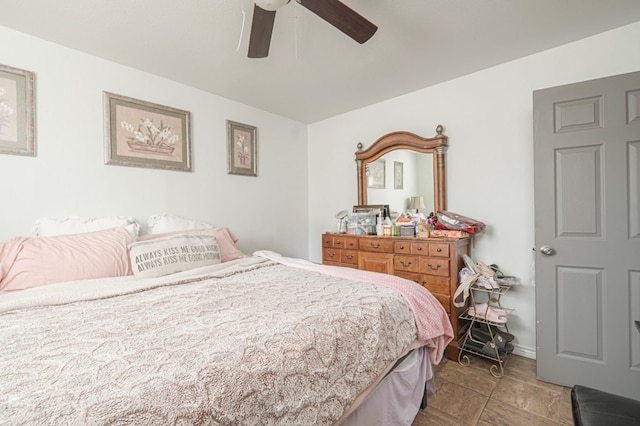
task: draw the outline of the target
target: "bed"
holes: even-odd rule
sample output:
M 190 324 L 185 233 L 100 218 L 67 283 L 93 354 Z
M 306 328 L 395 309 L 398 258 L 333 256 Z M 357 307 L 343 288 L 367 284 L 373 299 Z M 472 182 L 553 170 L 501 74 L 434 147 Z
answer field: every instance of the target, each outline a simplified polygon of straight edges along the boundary
M 6 278 L 21 275 L 11 271 L 31 249 L 28 245 L 62 239 L 78 260 L 62 264 L 66 272 L 91 261 L 81 255 L 97 251 L 100 258 L 118 257 L 112 264 L 135 269 L 107 276 L 65 280 L 0 293 L 0 372 L 0 424 L 241 424 L 352 425 L 404 423 L 415 416 L 426 384 L 433 380 L 432 365 L 439 362 L 453 334 L 445 311 L 430 293 L 417 284 L 397 277 L 337 267 L 328 267 L 262 250 L 248 257 L 233 248 L 234 236 L 227 230 L 170 233 L 134 242 L 124 227 L 76 235 L 15 239 L 0 246 L 0 292 Z M 171 247 L 192 248 L 193 260 L 206 263 L 171 273 L 153 272 L 153 264 L 167 266 L 150 252 L 170 258 Z M 123 241 L 129 263 L 123 266 L 124 253 L 106 254 L 84 240 L 109 231 Z M 46 256 L 38 258 L 40 269 L 56 274 L 62 263 L 47 245 Z M 207 262 L 206 246 L 218 252 L 218 262 Z M 105 244 L 107 252 L 114 244 Z

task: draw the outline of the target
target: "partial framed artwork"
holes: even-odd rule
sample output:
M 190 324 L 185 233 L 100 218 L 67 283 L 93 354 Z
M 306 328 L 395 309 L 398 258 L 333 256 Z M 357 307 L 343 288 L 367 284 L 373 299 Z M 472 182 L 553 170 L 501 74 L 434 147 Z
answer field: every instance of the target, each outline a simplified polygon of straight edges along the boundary
M 228 174 L 251 176 L 257 176 L 257 127 L 228 120 L 227 121 L 227 170 Z
M 403 164 L 402 162 L 394 161 L 394 189 L 403 189 Z
M 0 64 L 0 154 L 10 154 L 32 156 L 36 156 L 35 139 L 35 74 L 32 72 Z
M 377 160 L 367 164 L 367 187 L 372 188 L 385 189 L 386 167 L 386 160 Z
M 190 112 L 112 93 L 103 92 L 105 135 L 105 164 L 183 171 L 191 171 Z

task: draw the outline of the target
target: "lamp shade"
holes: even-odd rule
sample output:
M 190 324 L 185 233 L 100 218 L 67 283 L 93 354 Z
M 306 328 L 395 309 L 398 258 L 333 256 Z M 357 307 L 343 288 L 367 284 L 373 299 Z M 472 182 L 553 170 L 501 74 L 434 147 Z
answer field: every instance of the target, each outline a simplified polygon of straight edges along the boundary
M 287 4 L 291 0 L 254 0 L 257 5 L 261 8 L 265 10 L 272 11 L 274 11 Z
M 417 210 L 426 208 L 423 197 L 421 196 L 413 196 L 410 198 L 409 205 L 408 209 L 415 209 Z

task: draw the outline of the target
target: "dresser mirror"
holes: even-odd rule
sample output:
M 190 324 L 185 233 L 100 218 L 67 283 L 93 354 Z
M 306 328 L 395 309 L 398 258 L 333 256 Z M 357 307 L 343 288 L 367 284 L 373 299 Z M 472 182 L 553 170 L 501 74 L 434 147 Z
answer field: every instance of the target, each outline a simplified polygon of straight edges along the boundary
M 357 167 L 358 205 L 377 204 L 388 204 L 391 211 L 401 212 L 409 209 L 409 199 L 416 196 L 423 197 L 424 204 L 423 212 L 446 210 L 445 177 L 445 154 L 449 139 L 443 133 L 443 128 L 440 124 L 436 129 L 436 137 L 426 138 L 404 131 L 393 132 L 383 136 L 365 150 L 360 142 L 355 154 Z

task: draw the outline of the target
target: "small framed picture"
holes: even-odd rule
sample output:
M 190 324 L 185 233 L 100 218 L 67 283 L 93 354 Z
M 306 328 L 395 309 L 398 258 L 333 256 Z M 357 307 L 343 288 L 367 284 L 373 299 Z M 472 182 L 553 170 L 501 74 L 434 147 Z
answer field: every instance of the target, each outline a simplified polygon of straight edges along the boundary
M 394 189 L 403 189 L 403 164 L 402 162 L 394 161 Z
M 257 176 L 257 131 L 256 127 L 228 120 L 227 121 L 227 170 L 228 174 L 251 176 Z
M 33 72 L 7 66 L 0 64 L 0 154 L 10 154 L 32 156 L 36 156 L 35 141 L 35 93 L 34 89 L 35 77 Z
M 377 160 L 368 164 L 367 165 L 366 173 L 367 175 L 367 187 L 372 188 L 385 189 L 385 184 L 386 160 Z
M 106 164 L 184 171 L 191 171 L 190 128 L 190 112 L 110 93 L 104 92 L 103 96 L 104 106 L 105 140 L 105 148 Z

